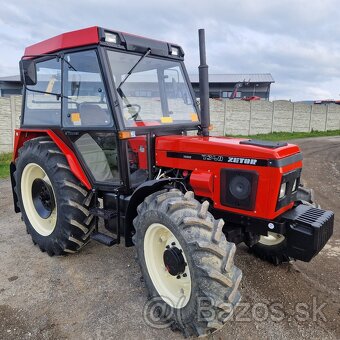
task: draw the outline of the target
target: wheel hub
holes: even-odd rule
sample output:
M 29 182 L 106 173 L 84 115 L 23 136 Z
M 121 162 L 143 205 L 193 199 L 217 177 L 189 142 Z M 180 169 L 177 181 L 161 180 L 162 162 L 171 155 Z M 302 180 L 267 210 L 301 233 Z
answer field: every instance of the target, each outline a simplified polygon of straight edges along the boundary
M 163 258 L 164 264 L 166 268 L 170 275 L 175 276 L 177 276 L 183 273 L 184 273 L 186 264 L 181 250 L 174 246 L 170 248 L 168 245 L 168 248 L 164 251 Z
M 160 297 L 173 308 L 183 308 L 189 302 L 191 294 L 191 278 L 190 269 L 185 251 L 179 241 L 171 230 L 161 223 L 152 223 L 146 231 L 144 238 L 144 257 L 149 276 Z
M 50 185 L 41 178 L 36 178 L 32 184 L 32 198 L 34 206 L 37 212 L 41 218 L 46 219 L 51 216 L 52 212 L 55 207 L 55 203 L 53 191 Z

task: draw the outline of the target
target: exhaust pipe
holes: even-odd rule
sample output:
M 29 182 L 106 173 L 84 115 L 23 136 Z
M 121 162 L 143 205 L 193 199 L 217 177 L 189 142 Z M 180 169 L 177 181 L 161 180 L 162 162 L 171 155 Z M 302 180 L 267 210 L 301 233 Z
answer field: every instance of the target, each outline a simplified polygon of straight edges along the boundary
M 202 136 L 209 136 L 210 117 L 209 104 L 209 89 L 208 70 L 208 66 L 206 63 L 206 58 L 205 37 L 205 33 L 204 29 L 199 29 L 198 34 L 199 32 L 199 47 L 200 55 L 199 76 L 200 100 L 201 116 L 201 120 Z

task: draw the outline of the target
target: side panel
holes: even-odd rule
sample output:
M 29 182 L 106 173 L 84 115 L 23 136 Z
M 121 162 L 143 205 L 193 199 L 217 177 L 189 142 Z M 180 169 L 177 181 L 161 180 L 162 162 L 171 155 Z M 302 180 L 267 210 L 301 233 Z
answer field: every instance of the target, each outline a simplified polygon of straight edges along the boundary
M 79 162 L 77 158 L 71 149 L 51 130 L 36 130 L 20 129 L 16 129 L 15 132 L 15 136 L 13 158 L 13 163 L 18 156 L 18 151 L 23 144 L 27 141 L 33 138 L 46 135 L 50 137 L 55 143 L 65 156 L 72 172 L 81 182 L 88 190 L 92 189 L 92 186 Z
M 157 150 L 157 165 L 172 168 L 193 171 L 194 176 L 190 183 L 193 187 L 195 194 L 211 198 L 215 209 L 226 210 L 240 214 L 244 214 L 259 218 L 273 219 L 289 209 L 293 206 L 293 202 L 285 206 L 276 211 L 276 205 L 278 197 L 282 174 L 298 168 L 302 168 L 302 162 L 300 161 L 284 167 L 260 167 L 247 165 L 233 164 L 222 164 L 218 162 L 211 161 L 211 162 L 187 159 L 181 159 L 169 158 L 166 151 Z M 253 171 L 255 170 L 258 174 L 258 186 L 255 209 L 251 211 L 224 206 L 221 202 L 221 169 L 229 169 Z M 205 175 L 200 177 L 197 169 Z M 213 178 L 213 185 L 210 184 L 210 178 Z M 213 192 L 210 191 L 212 186 Z
M 272 148 L 241 144 L 242 139 L 232 138 L 177 136 L 162 136 L 156 138 L 156 166 L 192 171 L 190 179 L 190 183 L 196 195 L 212 199 L 214 209 L 222 210 L 237 214 L 246 215 L 251 217 L 272 220 L 293 207 L 293 201 L 276 209 L 282 177 L 285 173 L 302 168 L 302 157 L 299 149 L 296 145 L 289 144 Z M 257 182 L 256 201 L 245 209 L 232 204 L 223 204 L 221 196 L 226 188 L 222 187 L 222 180 L 221 176 L 226 170 L 243 171 L 256 174 Z

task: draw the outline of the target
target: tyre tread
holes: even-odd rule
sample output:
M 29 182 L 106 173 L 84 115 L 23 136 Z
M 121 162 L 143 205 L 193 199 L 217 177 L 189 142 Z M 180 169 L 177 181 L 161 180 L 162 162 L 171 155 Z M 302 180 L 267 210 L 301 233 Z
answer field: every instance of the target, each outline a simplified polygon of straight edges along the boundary
M 218 312 L 216 315 L 222 314 L 219 312 L 225 312 L 225 305 L 231 303 L 233 308 L 241 298 L 238 289 L 242 275 L 241 271 L 235 266 L 233 260 L 236 248 L 235 244 L 227 242 L 222 230 L 224 224 L 223 220 L 215 220 L 209 212 L 209 202 L 199 203 L 194 197 L 194 193 L 189 191 L 184 194 L 175 188 L 154 193 L 146 198 L 138 207 L 138 216 L 133 220 L 133 224 L 136 230 L 133 240 L 137 247 L 137 253 L 142 241 L 140 222 L 143 223 L 143 216 L 149 212 L 156 212 L 165 214 L 176 223 L 190 250 L 192 258 L 195 264 L 194 269 L 197 274 L 199 283 L 200 294 L 205 297 L 212 298 L 214 302 L 213 306 Z M 181 330 L 185 336 L 204 336 L 222 328 L 225 322 L 216 318 L 213 322 L 204 319 L 204 321 L 194 319 L 185 324 L 175 319 L 172 328 Z M 214 287 L 213 291 L 210 286 Z
M 87 244 L 94 229 L 94 222 L 93 215 L 89 214 L 89 209 L 93 201 L 93 192 L 87 190 L 78 179 L 74 176 L 64 155 L 53 141 L 47 136 L 42 136 L 26 141 L 18 151 L 18 158 L 15 160 L 17 165 L 30 155 L 41 158 L 51 168 L 56 183 L 61 191 L 64 193 L 60 199 L 59 209 L 63 211 L 60 224 L 61 231 L 58 237 L 48 242 L 42 241 L 42 239 L 38 234 L 33 232 L 34 230 L 32 226 L 27 226 L 27 232 L 31 235 L 33 243 L 39 247 L 41 251 L 46 252 L 51 256 L 56 255 L 65 255 L 76 252 Z M 23 206 L 19 201 L 19 207 L 23 213 Z M 18 193 L 18 183 L 14 189 Z M 17 170 L 14 176 L 18 177 Z

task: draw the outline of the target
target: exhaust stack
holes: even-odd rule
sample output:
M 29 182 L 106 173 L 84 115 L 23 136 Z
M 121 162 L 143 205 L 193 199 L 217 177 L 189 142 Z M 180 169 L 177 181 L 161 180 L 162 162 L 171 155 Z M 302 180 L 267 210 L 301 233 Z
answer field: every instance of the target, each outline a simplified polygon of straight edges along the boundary
M 202 132 L 203 136 L 209 136 L 210 117 L 209 104 L 209 89 L 208 70 L 208 66 L 206 63 L 206 59 L 205 36 L 205 30 L 200 28 L 198 32 L 199 34 L 199 47 L 200 55 L 199 76 L 200 99 L 201 117 L 201 122 Z

